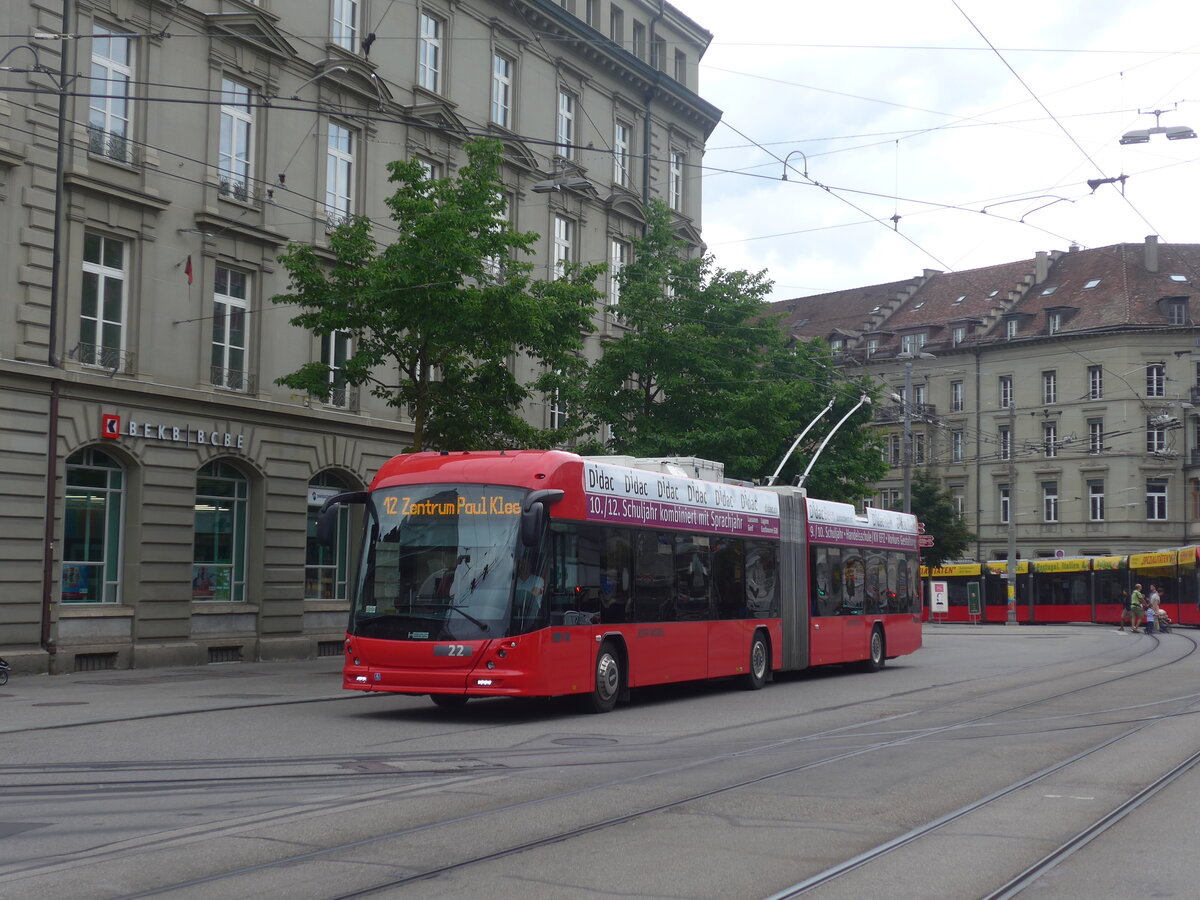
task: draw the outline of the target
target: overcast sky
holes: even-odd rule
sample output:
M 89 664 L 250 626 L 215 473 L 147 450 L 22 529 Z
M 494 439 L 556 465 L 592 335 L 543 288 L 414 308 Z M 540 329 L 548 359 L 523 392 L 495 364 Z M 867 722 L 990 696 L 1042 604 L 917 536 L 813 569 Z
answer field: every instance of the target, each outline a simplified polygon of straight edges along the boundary
M 700 94 L 724 111 L 703 159 L 703 236 L 720 267 L 767 271 L 775 283 L 774 300 L 905 279 L 929 269 L 955 271 L 1031 257 L 1039 250 L 1098 247 L 1159 234 L 1164 242 L 1200 243 L 1200 139 L 1169 141 L 1160 133 L 1143 145 L 1119 145 L 1123 132 L 1156 126 L 1155 116 L 1138 110 L 1166 109 L 1159 124 L 1200 126 L 1200 4 L 1177 0 L 1007 0 L 944 0 L 809 2 L 805 0 L 672 0 L 675 6 L 715 35 L 700 67 Z M 1089 189 L 1088 180 L 1128 175 L 1123 194 L 1116 183 Z M 780 180 L 790 152 L 789 182 Z

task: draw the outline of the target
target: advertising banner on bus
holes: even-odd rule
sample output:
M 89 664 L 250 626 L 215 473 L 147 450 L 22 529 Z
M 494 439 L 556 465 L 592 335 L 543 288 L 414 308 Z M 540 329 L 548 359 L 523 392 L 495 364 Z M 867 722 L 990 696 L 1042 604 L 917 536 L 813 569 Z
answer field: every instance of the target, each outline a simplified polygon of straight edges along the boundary
M 586 516 L 588 520 L 631 525 L 718 532 L 733 535 L 771 537 L 779 537 L 779 500 L 775 493 L 736 485 L 719 484 L 689 478 L 586 461 L 583 470 Z
M 822 544 L 849 544 L 878 549 L 916 551 L 918 544 L 916 516 L 895 511 L 867 508 L 864 516 L 859 516 L 851 504 L 807 498 L 809 541 Z

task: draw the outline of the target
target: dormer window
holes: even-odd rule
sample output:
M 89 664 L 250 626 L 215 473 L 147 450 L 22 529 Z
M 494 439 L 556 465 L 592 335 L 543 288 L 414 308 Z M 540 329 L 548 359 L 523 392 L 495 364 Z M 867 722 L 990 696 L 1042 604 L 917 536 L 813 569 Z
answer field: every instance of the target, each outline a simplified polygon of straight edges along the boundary
M 835 337 L 830 340 L 830 347 L 832 351 L 837 352 L 844 350 L 845 343 L 844 338 L 839 337 Z
M 901 352 L 906 353 L 917 353 L 923 347 L 927 340 L 927 336 L 925 332 L 916 332 L 918 333 L 906 334 L 901 337 Z
M 1055 334 L 1061 329 L 1062 323 L 1062 313 L 1057 311 L 1047 312 L 1047 329 L 1049 334 Z
M 952 335 L 952 343 L 955 345 L 961 344 L 966 338 L 967 330 L 965 325 L 953 326 Z
M 1096 279 L 1091 279 L 1084 284 L 1082 290 L 1091 290 L 1097 287 L 1101 283 L 1102 279 L 1100 278 L 1094 278 Z
M 1019 325 L 1018 320 L 1014 318 L 1006 321 L 1006 338 L 1011 340 L 1017 336 Z
M 1048 296 L 1054 293 L 1058 288 L 1057 284 L 1045 287 L 1041 293 L 1042 296 Z
M 868 356 L 873 356 L 879 350 L 879 338 L 872 337 L 867 339 L 866 347 Z
M 1185 299 L 1172 299 L 1167 302 L 1166 307 L 1167 321 L 1169 325 L 1180 326 L 1188 324 L 1188 301 Z

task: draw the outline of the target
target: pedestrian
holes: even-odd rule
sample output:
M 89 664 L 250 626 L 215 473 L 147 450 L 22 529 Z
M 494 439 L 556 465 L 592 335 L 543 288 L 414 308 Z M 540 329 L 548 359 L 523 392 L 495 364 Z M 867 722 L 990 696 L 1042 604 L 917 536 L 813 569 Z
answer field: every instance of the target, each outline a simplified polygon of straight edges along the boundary
M 1131 606 L 1131 600 L 1128 588 L 1122 588 L 1121 593 L 1121 601 L 1122 607 L 1120 615 L 1120 626 L 1118 630 L 1122 632 L 1126 631 L 1126 624 L 1130 622 L 1132 617 Z M 1132 632 L 1133 628 L 1128 629 Z
M 1150 592 L 1147 599 L 1148 604 L 1146 610 L 1146 629 L 1147 633 L 1153 633 L 1159 631 L 1159 624 L 1158 619 L 1160 611 L 1160 593 L 1156 584 L 1150 584 Z
M 1130 597 L 1131 626 L 1130 627 L 1131 632 L 1136 632 L 1142 621 L 1145 596 L 1142 592 L 1142 585 L 1139 583 L 1134 585 L 1134 589 Z

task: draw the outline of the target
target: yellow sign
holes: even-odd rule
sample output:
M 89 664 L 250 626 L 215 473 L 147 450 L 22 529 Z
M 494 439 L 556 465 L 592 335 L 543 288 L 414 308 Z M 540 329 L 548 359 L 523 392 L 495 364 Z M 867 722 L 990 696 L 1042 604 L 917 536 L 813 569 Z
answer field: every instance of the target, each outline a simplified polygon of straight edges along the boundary
M 938 567 L 931 567 L 921 566 L 921 578 L 956 576 L 978 576 L 981 572 L 981 564 L 952 564 Z
M 1091 560 L 1087 558 L 1080 558 L 1076 559 L 1041 559 L 1033 561 L 1035 572 L 1082 572 L 1091 570 Z
M 1103 571 L 1124 569 L 1127 565 L 1129 557 L 1119 556 L 1092 557 L 1092 567 L 1093 571 Z
M 993 574 L 1006 575 L 1008 570 L 1007 561 L 993 561 L 986 563 L 987 571 Z M 1017 574 L 1026 574 L 1029 570 L 1029 562 L 1026 560 L 1019 560 L 1017 564 Z
M 1140 554 L 1130 554 L 1130 567 L 1135 569 L 1174 566 L 1177 562 L 1180 551 L 1172 550 Z

